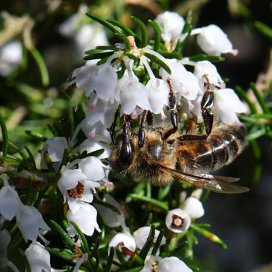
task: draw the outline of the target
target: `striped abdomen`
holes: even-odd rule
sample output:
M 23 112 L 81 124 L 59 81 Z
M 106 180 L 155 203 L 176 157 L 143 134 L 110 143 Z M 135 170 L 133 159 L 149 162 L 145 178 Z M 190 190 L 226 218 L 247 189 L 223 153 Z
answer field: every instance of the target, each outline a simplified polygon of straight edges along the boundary
M 196 141 L 181 141 L 177 147 L 177 159 L 178 157 L 177 169 L 179 169 L 186 173 L 198 174 L 202 174 L 207 173 L 211 171 L 216 170 L 232 162 L 241 152 L 244 148 L 246 143 L 245 139 L 246 135 L 246 130 L 245 126 L 242 125 L 238 126 L 220 126 L 217 128 L 215 128 L 206 140 Z

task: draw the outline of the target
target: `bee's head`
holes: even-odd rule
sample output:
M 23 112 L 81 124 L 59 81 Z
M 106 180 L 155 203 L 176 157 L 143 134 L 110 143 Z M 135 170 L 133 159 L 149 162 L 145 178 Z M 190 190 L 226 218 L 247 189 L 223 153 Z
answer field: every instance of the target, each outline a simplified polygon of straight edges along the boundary
M 133 160 L 135 149 L 131 140 L 130 139 L 126 139 L 118 138 L 112 150 L 111 158 L 110 159 L 110 163 L 113 169 L 117 171 L 122 171 L 127 170 L 127 169 L 131 164 Z

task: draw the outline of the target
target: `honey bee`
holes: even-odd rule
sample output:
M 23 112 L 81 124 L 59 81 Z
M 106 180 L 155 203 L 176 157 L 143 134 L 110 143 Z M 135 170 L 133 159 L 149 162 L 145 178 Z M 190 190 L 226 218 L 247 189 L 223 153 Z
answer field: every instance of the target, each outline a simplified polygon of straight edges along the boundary
M 170 113 L 172 123 L 165 123 L 161 125 L 144 128 L 143 121 L 139 130 L 134 130 L 130 131 L 129 122 L 123 122 L 122 132 L 117 138 L 113 146 L 110 161 L 113 170 L 120 172 L 127 172 L 137 180 L 146 179 L 150 180 L 153 185 L 166 185 L 175 179 L 192 184 L 192 185 L 220 193 L 240 193 L 248 191 L 248 188 L 234 184 L 239 178 L 215 176 L 208 173 L 212 171 L 217 170 L 233 161 L 243 150 L 246 144 L 245 138 L 247 131 L 243 124 L 228 125 L 220 124 L 214 121 L 214 111 L 213 104 L 214 96 L 213 91 L 209 90 L 204 93 L 201 105 L 203 119 L 206 131 L 206 135 L 192 134 L 184 134 L 177 126 L 176 108 L 174 95 L 171 99 L 171 91 L 169 99 Z

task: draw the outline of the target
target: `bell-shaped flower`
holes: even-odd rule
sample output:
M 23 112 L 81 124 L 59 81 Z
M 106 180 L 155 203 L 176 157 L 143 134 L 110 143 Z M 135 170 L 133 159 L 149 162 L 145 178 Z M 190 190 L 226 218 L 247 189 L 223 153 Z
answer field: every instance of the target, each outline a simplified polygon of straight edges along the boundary
M 94 232 L 95 228 L 99 233 L 101 231 L 97 222 L 97 212 L 95 208 L 93 206 L 82 201 L 79 201 L 76 209 L 74 210 L 68 210 L 67 214 L 67 218 L 69 222 L 73 222 L 77 224 L 77 225 L 81 230 L 82 232 L 88 236 L 92 236 Z M 73 237 L 76 233 L 74 227 L 70 224 L 68 228 L 69 235 Z
M 88 124 L 87 119 L 84 119 L 81 124 L 81 127 L 84 133 L 88 139 L 94 140 L 102 142 L 109 143 L 111 142 L 111 138 L 110 133 L 107 127 L 99 121 L 95 124 L 96 125 L 91 126 Z
M 79 205 L 79 200 L 85 201 L 91 203 L 93 200 L 93 192 L 97 186 L 101 185 L 97 182 L 92 181 L 87 179 L 87 176 L 79 169 L 65 169 L 62 173 L 62 175 L 58 182 L 58 187 L 62 194 L 64 198 L 64 201 L 67 201 L 70 209 L 73 210 L 77 209 L 77 205 Z
M 189 214 L 192 219 L 196 219 L 202 217 L 204 214 L 204 209 L 201 201 L 198 199 L 194 197 L 189 197 L 184 201 L 183 210 L 185 211 Z
M 99 99 L 96 104 L 92 104 L 90 103 L 88 112 L 87 113 L 86 119 L 89 125 L 92 126 L 98 122 L 99 120 L 105 127 L 109 128 L 114 120 L 115 114 L 115 113 L 118 107 L 118 103 L 111 103 L 107 101 L 108 102 Z
M 214 98 L 215 104 L 215 109 L 221 121 L 222 122 L 228 125 L 235 124 L 240 124 L 240 122 L 237 116 L 237 113 L 246 113 L 247 111 L 247 107 L 242 103 L 237 95 L 234 91 L 233 89 L 227 88 L 225 89 L 220 89 L 214 90 L 215 100 Z
M 136 244 L 134 238 L 129 234 L 121 233 L 117 233 L 112 239 L 109 244 L 109 247 L 113 247 L 121 251 L 125 259 L 129 259 L 129 258 L 134 256 L 134 253 L 136 249 Z
M 191 218 L 187 212 L 179 208 L 177 208 L 169 211 L 166 217 L 165 222 L 168 229 L 175 233 L 181 233 L 187 231 L 191 223 Z
M 117 84 L 117 74 L 113 67 L 110 64 L 106 63 L 98 66 L 94 64 L 89 65 L 87 64 L 75 70 L 73 74 L 77 87 L 85 89 L 86 96 L 89 96 L 95 91 L 98 97 L 104 101 L 108 101 L 114 98 Z
M 87 152 L 88 154 L 102 149 L 105 151 L 100 155 L 97 157 L 100 159 L 105 159 L 109 158 L 111 151 L 110 147 L 108 144 L 92 140 L 93 139 L 86 139 L 80 144 L 79 149 L 80 153 Z
M 236 55 L 238 52 L 237 50 L 233 48 L 232 44 L 225 33 L 216 25 L 208 25 L 210 26 L 203 27 L 192 31 L 192 35 L 197 34 L 198 34 L 197 39 L 197 43 L 202 50 L 206 53 L 210 55 L 216 55 L 218 56 L 222 54 L 229 53 Z
M 192 270 L 182 261 L 179 258 L 175 257 L 166 257 L 161 259 L 158 265 L 158 268 L 157 272 L 170 272 L 174 271 L 185 272 L 192 272 Z
M 3 76 L 7 76 L 16 68 L 21 64 L 23 55 L 23 48 L 21 42 L 17 41 L 11 41 L 0 48 L 0 75 Z
M 207 61 L 198 61 L 200 62 L 196 62 L 194 68 L 194 75 L 197 77 L 200 82 L 202 87 L 204 86 L 204 82 L 207 83 L 215 85 L 219 85 L 224 84 L 224 82 L 218 72 L 215 66 L 211 62 Z M 206 76 L 207 80 L 205 78 Z M 207 81 L 208 79 L 208 83 Z
M 146 87 L 146 86 L 139 82 L 138 78 L 130 76 L 124 75 L 119 81 L 118 86 L 119 96 L 121 107 L 121 114 L 131 114 L 136 111 L 136 107 L 139 107 L 144 110 L 150 110 L 150 105 L 148 99 L 148 91 Z
M 53 164 L 54 169 L 56 170 L 58 169 L 63 158 L 64 152 L 64 150 L 68 148 L 68 144 L 66 138 L 64 137 L 53 137 L 53 138 L 46 140 L 43 147 L 41 154 L 42 155 L 41 162 L 41 168 L 44 169 L 49 169 L 46 163 L 47 158 L 45 157 L 48 156 L 50 160 Z
M 97 46 L 103 46 L 108 45 L 108 40 L 105 32 L 102 26 L 95 22 L 91 24 L 84 25 L 77 31 L 74 37 L 75 43 L 78 49 L 78 51 L 82 54 L 86 51 L 94 48 Z
M 5 173 L 0 176 L 2 178 L 4 182 L 4 186 L 1 188 L 0 193 L 0 214 L 7 220 L 12 220 L 15 216 L 20 206 L 23 205 L 15 189 L 9 185 L 8 181 L 8 177 Z
M 113 228 L 117 227 L 122 226 L 124 230 L 126 230 L 125 221 L 125 214 L 122 208 L 118 202 L 110 195 L 109 194 L 105 194 L 105 203 L 109 204 L 115 208 L 117 209 L 117 211 L 108 207 L 98 204 L 94 204 L 103 221 L 106 226 Z
M 152 78 L 147 82 L 146 87 L 148 90 L 148 98 L 150 105 L 152 113 L 164 115 L 163 108 L 168 105 L 169 95 L 169 88 L 165 81 L 157 78 Z
M 31 243 L 27 249 L 25 250 L 25 254 L 29 264 L 32 272 L 51 272 L 50 255 L 46 248 L 38 242 L 37 243 L 36 241 Z
M 42 216 L 40 212 L 34 207 L 26 205 L 21 205 L 16 215 L 16 222 L 26 242 L 28 240 L 35 241 L 36 241 L 38 236 L 40 235 L 42 231 L 51 230 L 48 226 L 44 221 Z
M 166 11 L 158 15 L 155 20 L 161 28 L 162 32 L 162 38 L 166 43 L 166 47 L 170 49 L 171 52 L 175 47 L 177 41 L 181 36 L 183 28 L 185 24 L 185 20 L 178 13 Z
M 149 226 L 145 226 L 136 230 L 133 235 L 136 242 L 137 248 L 139 248 L 141 250 L 145 244 L 149 235 L 151 229 Z M 153 244 L 155 244 L 160 233 L 160 231 L 155 229 L 154 237 L 153 242 Z M 166 242 L 166 240 L 164 236 L 161 242 L 160 246 L 165 244 Z M 151 254 L 152 249 L 152 247 L 150 252 Z M 159 254 L 159 252 L 156 253 Z
M 91 156 L 86 158 L 85 158 L 80 161 L 78 167 L 86 176 L 88 180 L 94 181 L 98 181 L 103 179 L 106 178 L 106 174 L 105 170 L 109 168 L 108 167 L 102 163 L 102 162 L 99 158 Z
M 190 72 L 188 72 L 182 64 L 176 60 L 169 60 L 165 63 L 168 65 L 171 70 L 171 74 L 169 74 L 162 68 L 160 68 L 160 72 L 159 70 L 161 76 L 165 81 L 169 81 L 170 85 L 173 90 L 176 94 L 179 101 L 182 97 L 186 99 L 187 100 L 194 100 L 197 96 L 197 94 L 201 91 L 198 79 L 195 76 L 195 75 Z

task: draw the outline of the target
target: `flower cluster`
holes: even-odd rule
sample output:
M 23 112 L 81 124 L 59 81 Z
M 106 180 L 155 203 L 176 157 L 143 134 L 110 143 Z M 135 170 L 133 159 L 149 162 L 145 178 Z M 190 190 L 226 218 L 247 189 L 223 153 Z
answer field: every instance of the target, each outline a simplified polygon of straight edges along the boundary
M 201 101 L 208 87 L 214 94 L 214 106 L 220 122 L 228 125 L 239 124 L 238 113 L 246 112 L 246 108 L 232 89 L 228 88 L 207 54 L 217 58 L 226 53 L 237 54 L 226 34 L 217 26 L 211 25 L 195 29 L 188 28 L 188 24 L 178 13 L 166 12 L 159 15 L 151 23 L 156 36 L 153 42 L 148 42 L 143 27 L 136 17 L 135 21 L 140 27 L 143 34 L 140 38 L 131 30 L 120 24 L 116 25 L 113 21 L 104 21 L 104 24 L 117 33 L 125 43 L 117 43 L 112 46 L 100 46 L 86 52 L 86 64 L 76 69 L 72 75 L 72 79 L 66 86 L 73 84 L 84 90 L 86 102 L 86 115 L 76 127 L 71 138 L 57 137 L 45 141 L 41 154 L 41 170 L 57 173 L 57 186 L 64 200 L 67 231 L 73 245 L 78 248 L 79 254 L 71 259 L 77 262 L 74 272 L 90 257 L 87 249 L 84 253 L 84 239 L 79 235 L 94 236 L 95 232 L 102 233 L 108 247 L 108 258 L 113 257 L 113 266 L 119 262 L 121 253 L 123 262 L 134 261 L 134 256 L 141 256 L 141 272 L 166 271 L 192 271 L 185 263 L 176 257 L 161 257 L 160 252 L 171 238 L 187 231 L 194 220 L 204 215 L 204 210 L 199 198 L 193 195 L 184 200 L 182 205 L 176 202 L 176 209 L 168 210 L 168 205 L 165 209 L 165 223 L 155 225 L 166 230 L 168 235 L 164 236 L 161 230 L 149 226 L 137 227 L 129 226 L 125 209 L 107 192 L 114 186 L 109 180 L 111 144 L 116 135 L 114 129 L 120 130 L 123 116 L 131 121 L 133 127 L 141 117 L 148 113 L 152 115 L 155 122 L 169 122 L 169 111 L 173 110 L 169 97 L 177 99 L 176 110 L 181 121 L 192 120 L 197 123 L 202 123 Z M 5 184 L 0 191 L 0 214 L 6 220 L 11 220 L 16 216 L 16 222 L 25 240 L 33 241 L 25 253 L 33 271 L 51 271 L 49 251 L 36 240 L 42 236 L 40 231 L 49 230 L 37 209 L 23 204 L 15 190 L 8 183 L 7 176 L 2 176 Z M 202 58 L 182 57 L 181 48 L 189 38 L 195 37 L 199 48 L 206 54 L 201 54 Z M 67 26 L 82 25 L 80 13 L 61 26 L 60 30 L 63 35 L 67 35 Z M 72 32 L 70 36 L 80 37 L 90 30 L 83 26 Z M 9 242 L 6 238 L 3 253 Z M 82 131 L 86 139 L 78 137 Z M 107 228 L 111 232 L 105 235 Z M 90 16 L 99 21 L 96 16 Z

